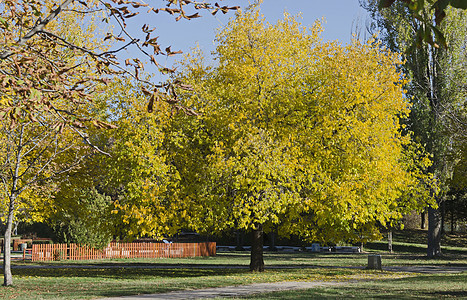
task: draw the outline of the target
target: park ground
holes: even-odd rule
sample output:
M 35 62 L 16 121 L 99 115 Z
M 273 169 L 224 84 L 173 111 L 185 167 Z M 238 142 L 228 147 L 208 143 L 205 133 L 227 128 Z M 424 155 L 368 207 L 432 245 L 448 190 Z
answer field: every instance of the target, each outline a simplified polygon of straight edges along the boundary
M 453 298 L 467 298 L 467 235 L 447 235 L 445 240 L 444 255 L 441 259 L 431 260 L 425 258 L 424 233 L 419 231 L 408 231 L 395 234 L 394 253 L 387 253 L 385 242 L 369 243 L 365 248 L 366 253 L 321 253 L 299 252 L 287 253 L 265 252 L 266 271 L 262 273 L 252 273 L 248 271 L 249 252 L 223 252 L 214 257 L 175 259 L 128 259 L 97 261 L 61 261 L 50 263 L 15 262 L 13 270 L 15 286 L 0 288 L 0 299 L 90 299 L 148 294 L 165 293 L 176 291 L 183 295 L 189 291 L 216 287 L 239 286 L 258 283 L 295 282 L 339 283 L 298 290 L 291 290 L 243 296 L 250 299 L 339 299 L 356 297 L 365 299 L 384 298 L 421 298 L 426 299 Z M 377 253 L 382 255 L 383 271 L 365 270 L 368 253 Z

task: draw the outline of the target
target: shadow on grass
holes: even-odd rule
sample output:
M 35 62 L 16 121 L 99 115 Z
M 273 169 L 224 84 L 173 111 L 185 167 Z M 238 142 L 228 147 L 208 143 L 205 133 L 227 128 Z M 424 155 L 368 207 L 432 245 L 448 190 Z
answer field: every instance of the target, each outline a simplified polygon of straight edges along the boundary
M 13 276 L 24 277 L 58 277 L 62 278 L 67 277 L 83 277 L 121 279 L 141 279 L 145 277 L 158 278 L 185 278 L 211 276 L 224 276 L 248 273 L 248 270 L 242 269 L 168 269 L 128 268 L 123 267 L 121 268 L 37 268 L 31 269 L 27 268 L 21 269 L 12 269 Z

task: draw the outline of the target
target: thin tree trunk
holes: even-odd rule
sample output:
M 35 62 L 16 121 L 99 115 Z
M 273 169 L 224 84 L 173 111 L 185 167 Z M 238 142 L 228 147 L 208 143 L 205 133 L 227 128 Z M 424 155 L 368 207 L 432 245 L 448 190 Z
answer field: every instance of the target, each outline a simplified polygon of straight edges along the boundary
M 18 231 L 19 221 L 15 221 L 13 226 L 12 233 L 15 237 L 16 236 L 18 235 Z
M 245 249 L 243 247 L 243 232 L 239 230 L 237 230 L 236 233 L 236 245 L 235 250 L 238 251 L 244 251 Z
M 426 213 L 425 211 L 421 213 L 421 229 L 425 229 L 426 227 Z
M 4 286 L 11 286 L 13 283 L 13 279 L 11 271 L 11 237 L 14 213 L 14 199 L 10 200 L 10 205 L 6 228 L 4 236 L 4 257 L 3 261 L 4 281 Z
M 445 234 L 445 214 L 446 216 L 445 207 L 445 202 L 444 200 L 441 204 L 441 233 L 442 235 Z
M 451 207 L 450 211 L 451 215 L 451 234 L 454 234 L 455 229 L 455 225 L 454 210 L 452 204 Z
M 270 232 L 269 237 L 269 250 L 272 251 L 277 251 L 276 242 L 276 233 L 274 230 Z
M 428 210 L 428 233 L 427 250 L 427 254 L 428 258 L 433 258 L 441 256 L 441 214 L 439 209 L 435 209 L 430 207 Z
M 392 245 L 393 247 L 392 241 L 393 243 L 392 235 L 392 231 L 389 231 L 388 234 L 388 249 L 389 253 L 392 253 L 393 252 L 393 248 Z
M 9 192 L 9 200 L 8 215 L 7 224 L 4 236 L 4 257 L 3 261 L 4 281 L 4 286 L 11 286 L 13 283 L 13 279 L 11 271 L 11 235 L 13 227 L 13 221 L 14 215 L 16 208 L 16 200 L 20 192 L 18 189 L 18 182 L 19 178 L 22 155 L 23 146 L 24 130 L 25 125 L 21 125 L 20 132 L 18 139 L 15 162 L 14 170 L 13 172 L 11 189 Z
M 250 271 L 262 272 L 264 271 L 263 248 L 263 225 L 261 224 L 257 224 L 252 233 L 252 244 L 251 248 L 250 267 Z

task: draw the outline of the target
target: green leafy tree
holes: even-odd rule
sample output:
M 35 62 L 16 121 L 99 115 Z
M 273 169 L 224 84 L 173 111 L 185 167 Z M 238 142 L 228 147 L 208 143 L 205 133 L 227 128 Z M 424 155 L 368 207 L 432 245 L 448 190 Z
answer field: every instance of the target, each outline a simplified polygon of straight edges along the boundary
M 102 175 L 99 184 L 104 192 L 109 195 L 113 195 L 115 205 L 113 212 L 120 221 L 122 226 L 117 233 L 123 237 L 130 238 L 148 236 L 160 239 L 167 235 L 174 235 L 182 224 L 177 221 L 179 214 L 183 213 L 178 196 L 178 172 L 170 162 L 171 155 L 164 143 L 166 136 L 166 130 L 171 114 L 177 109 L 166 102 L 155 99 L 151 112 L 144 111 L 147 105 L 146 96 L 135 82 L 129 81 L 121 81 L 113 84 L 106 97 L 111 97 L 112 101 L 109 107 L 109 117 L 118 128 L 110 130 L 105 147 L 112 157 L 101 157 L 100 165 L 106 170 Z
M 62 189 L 55 196 L 53 211 L 53 215 L 49 217 L 48 221 L 52 223 L 57 234 L 58 239 L 66 243 L 75 243 L 100 249 L 108 245 L 113 237 L 113 232 L 111 214 L 113 207 L 111 197 L 100 193 L 94 188 L 79 189 L 75 187 L 69 186 L 69 192 L 62 184 Z
M 111 83 L 104 92 L 98 95 L 102 104 L 103 118 L 116 127 L 105 131 L 97 129 L 88 130 L 90 142 L 109 154 L 108 156 L 96 154 L 87 156 L 76 170 L 67 173 L 57 179 L 58 183 L 57 191 L 54 195 L 55 199 L 49 209 L 48 220 L 64 233 L 66 240 L 84 242 L 83 234 L 87 231 L 91 232 L 89 242 L 95 246 L 94 237 L 102 237 L 100 247 L 111 237 L 128 240 L 140 237 L 162 238 L 167 235 L 173 235 L 181 225 L 177 220 L 182 211 L 177 197 L 178 185 L 178 172 L 170 162 L 170 154 L 164 143 L 170 115 L 175 108 L 163 101 L 154 101 L 153 112 L 146 112 L 147 102 L 142 88 L 134 80 L 122 79 Z M 87 218 L 87 212 L 95 211 L 95 218 Z M 78 228 L 81 224 L 86 225 L 82 230 Z
M 462 146 L 467 130 L 463 121 L 466 117 L 464 106 L 466 97 L 465 83 L 467 79 L 466 65 L 466 50 L 465 46 L 467 30 L 466 12 L 461 10 L 446 9 L 446 14 L 439 26 L 444 31 L 448 48 L 437 48 L 430 44 L 424 44 L 407 52 L 419 29 L 424 26 L 422 21 L 412 18 L 409 10 L 402 4 L 395 4 L 384 10 L 378 10 L 374 1 L 368 1 L 365 6 L 373 16 L 375 29 L 381 30 L 381 39 L 390 49 L 404 53 L 407 62 L 403 67 L 404 72 L 410 80 L 407 86 L 409 99 L 413 105 L 411 114 L 407 125 L 414 133 L 415 138 L 421 142 L 432 156 L 433 163 L 429 171 L 434 174 L 440 192 L 433 191 L 439 206 L 443 200 L 445 194 L 449 189 L 449 180 L 462 152 Z M 441 255 L 441 212 L 433 205 L 429 210 L 428 247 L 427 254 L 429 258 Z
M 422 46 L 423 42 L 435 47 L 439 47 L 440 43 L 445 48 L 448 46 L 446 40 L 444 29 L 440 26 L 450 8 L 455 8 L 467 10 L 467 2 L 463 0 L 378 0 L 378 6 L 379 10 L 393 6 L 403 5 L 408 10 L 413 21 L 418 20 L 421 26 L 415 29 L 415 33 L 416 39 L 413 40 L 413 46 Z

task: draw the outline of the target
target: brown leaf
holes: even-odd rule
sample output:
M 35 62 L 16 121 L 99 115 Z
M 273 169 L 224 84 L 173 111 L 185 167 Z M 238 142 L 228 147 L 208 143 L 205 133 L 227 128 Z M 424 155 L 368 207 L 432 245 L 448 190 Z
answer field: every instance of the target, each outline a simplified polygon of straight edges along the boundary
M 172 56 L 176 54 L 180 54 L 183 53 L 181 50 L 173 52 L 172 50 L 171 52 L 171 48 L 170 46 L 165 49 L 166 51 L 166 55 L 168 56 Z
M 84 124 L 78 121 L 73 121 L 71 125 L 74 127 L 79 128 L 85 128 Z
M 145 3 L 141 3 L 135 2 L 131 4 L 134 8 L 145 7 L 146 7 L 149 5 Z
M 161 71 L 159 72 L 166 73 L 174 73 L 176 69 L 172 69 L 165 67 L 163 67 L 159 69 Z
M 193 87 L 190 85 L 182 84 L 177 85 L 181 88 L 181 89 L 189 91 L 193 91 Z
M 135 16 L 139 14 L 139 12 L 134 12 L 136 13 L 132 13 L 128 15 L 124 15 L 125 18 L 130 18 Z
M 169 98 L 171 99 L 166 99 L 165 101 L 170 104 L 178 103 L 179 101 L 178 99 L 174 98 Z
M 96 127 L 101 128 L 110 129 L 114 129 L 119 128 L 116 125 L 109 123 L 98 120 L 93 120 L 93 123 Z
M 190 20 L 190 19 L 202 17 L 198 14 L 200 13 L 195 13 L 195 14 L 187 16 L 185 17 Z

